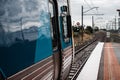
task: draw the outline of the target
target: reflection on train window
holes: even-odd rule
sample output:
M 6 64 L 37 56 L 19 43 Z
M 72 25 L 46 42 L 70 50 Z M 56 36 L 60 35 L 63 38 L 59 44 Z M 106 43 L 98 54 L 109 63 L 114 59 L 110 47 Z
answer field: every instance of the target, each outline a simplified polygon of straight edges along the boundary
M 62 15 L 62 20 L 63 30 L 63 34 L 64 40 L 65 42 L 69 42 L 68 32 L 67 25 L 67 16 L 65 14 L 63 17 Z
M 4 8 L 1 8 L 2 7 L 0 3 L 0 18 L 1 17 L 5 15 L 5 11 Z
M 22 42 L 23 40 L 21 33 L 21 21 L 20 16 L 17 15 L 21 14 L 22 10 L 21 8 L 20 1 L 16 1 L 12 0 L 11 1 L 7 0 L 2 0 L 0 4 L 0 47 L 1 45 L 4 46 L 10 46 L 15 43 Z M 4 7 L 7 5 L 9 7 Z
M 55 15 L 54 9 L 54 5 L 51 0 L 50 2 L 49 0 L 49 10 L 50 14 L 51 26 L 51 34 L 52 38 L 53 50 L 57 50 L 57 37 L 56 24 L 55 16 L 54 13 Z
M 5 31 L 1 22 L 0 23 L 0 46 L 4 46 L 5 44 Z
M 22 18 L 22 31 L 24 36 L 24 40 L 28 41 L 32 41 L 37 39 L 38 37 L 38 25 L 35 23 L 40 23 L 36 21 L 38 20 L 34 21 L 30 16 L 27 18 Z M 31 16 L 32 16 L 32 15 L 31 14 Z
M 50 17 L 53 17 L 54 15 L 53 7 L 54 9 L 52 2 L 49 2 L 49 7 Z
M 19 21 L 16 23 L 8 21 L 9 22 L 3 22 L 5 23 L 0 22 L 0 45 L 4 46 L 8 46 L 8 47 L 12 45 L 13 44 L 18 43 L 21 42 L 19 43 L 23 42 L 23 37 L 21 31 L 21 24 L 18 24 L 21 22 Z M 7 24 L 7 25 L 6 26 L 6 24 Z
M 38 9 L 37 6 L 38 6 L 38 2 L 35 0 L 25 0 L 25 7 L 26 11 L 30 12 Z
M 26 1 L 27 5 L 28 3 L 27 7 L 29 5 L 30 10 L 33 10 L 33 12 L 30 12 L 27 8 L 26 10 L 26 6 L 25 4 L 19 5 L 23 2 L 24 4 L 24 1 L 17 0 L 17 1 L 12 0 L 12 1 L 7 0 L 5 5 L 2 5 L 2 8 L 0 8 L 0 47 L 1 45 L 4 46 L 10 46 L 17 43 L 23 43 L 25 41 L 32 41 L 37 39 L 38 37 L 38 26 L 40 25 L 39 22 L 39 13 L 41 8 L 35 4 L 38 4 L 37 1 L 31 0 Z M 34 3 L 34 5 L 32 5 L 31 4 L 31 2 L 28 2 L 31 1 L 35 2 Z M 7 5 L 9 7 L 3 7 Z M 0 4 L 2 4 L 1 2 Z M 30 4 L 31 6 L 30 8 Z
M 54 17 L 53 10 L 53 6 L 52 2 L 49 2 L 49 10 L 50 14 L 51 26 L 51 35 L 53 40 L 54 38 L 53 33 L 53 29 L 52 18 Z
M 67 38 L 67 21 L 66 16 L 63 16 L 63 25 L 64 37 Z
M 40 8 L 38 5 L 41 5 L 37 3 L 39 2 L 35 0 L 26 0 L 24 6 L 24 10 L 26 10 L 22 13 L 24 14 L 28 14 L 26 16 L 22 17 L 22 28 L 23 30 L 22 31 L 24 36 L 24 40 L 29 41 L 33 41 L 37 39 L 38 37 L 38 27 L 40 26 L 39 17 L 40 12 L 39 14 L 40 10 L 39 12 Z
M 21 11 L 21 6 L 17 7 L 15 7 L 14 5 L 10 7 L 8 7 L 9 16 L 8 14 L 9 17 L 13 17 L 15 14 L 17 16 L 22 10 Z

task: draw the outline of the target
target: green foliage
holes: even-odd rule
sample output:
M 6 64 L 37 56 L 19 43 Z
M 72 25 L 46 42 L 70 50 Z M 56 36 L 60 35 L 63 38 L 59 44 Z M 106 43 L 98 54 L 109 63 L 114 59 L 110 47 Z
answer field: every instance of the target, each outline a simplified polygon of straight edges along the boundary
M 80 30 L 81 29 L 77 27 L 73 27 L 73 31 L 75 32 L 79 32 Z
M 93 32 L 93 28 L 91 26 L 87 26 L 85 30 L 85 33 L 90 34 L 94 33 Z
M 73 26 L 72 29 L 73 27 L 74 36 L 79 36 L 83 34 L 84 30 L 85 29 L 80 26 Z
M 94 31 L 99 31 L 99 29 L 100 28 L 96 27 L 95 26 Z

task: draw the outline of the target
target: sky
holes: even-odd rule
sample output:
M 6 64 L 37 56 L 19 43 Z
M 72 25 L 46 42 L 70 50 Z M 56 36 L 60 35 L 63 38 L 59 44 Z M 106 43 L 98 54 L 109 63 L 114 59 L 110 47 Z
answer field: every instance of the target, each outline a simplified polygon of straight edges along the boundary
M 89 9 L 94 7 L 98 7 L 98 9 L 95 8 L 85 13 L 88 14 L 105 14 L 103 15 L 98 15 L 100 16 L 93 15 L 94 17 L 94 25 L 96 26 L 100 26 L 98 27 L 104 28 L 107 22 L 108 23 L 113 22 L 114 24 L 115 20 L 115 16 L 117 21 L 118 19 L 118 12 L 115 10 L 120 9 L 120 0 L 70 0 L 71 15 L 72 17 L 72 24 L 74 25 L 77 23 L 75 22 L 80 22 L 81 24 L 81 8 L 82 4 L 84 9 L 82 10 L 84 11 L 89 10 Z M 92 15 L 84 15 L 83 19 L 84 19 L 83 23 L 85 24 L 83 25 L 90 25 L 91 27 L 92 23 Z

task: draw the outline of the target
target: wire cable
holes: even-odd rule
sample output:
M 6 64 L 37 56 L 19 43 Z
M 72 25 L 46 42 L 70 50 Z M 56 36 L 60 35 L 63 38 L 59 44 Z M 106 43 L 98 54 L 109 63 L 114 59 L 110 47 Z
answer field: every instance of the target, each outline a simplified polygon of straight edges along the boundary
M 89 6 L 87 7 L 91 8 L 90 4 L 85 0 L 83 1 Z

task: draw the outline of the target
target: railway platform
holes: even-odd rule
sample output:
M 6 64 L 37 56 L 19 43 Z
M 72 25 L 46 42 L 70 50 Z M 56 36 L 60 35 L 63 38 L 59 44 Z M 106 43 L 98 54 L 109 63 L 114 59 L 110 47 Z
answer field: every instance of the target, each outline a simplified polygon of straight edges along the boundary
M 82 69 L 78 76 L 76 80 L 120 80 L 120 43 L 104 42 L 106 43 L 100 42 L 99 42 L 96 47 L 91 54 L 89 58 Z

